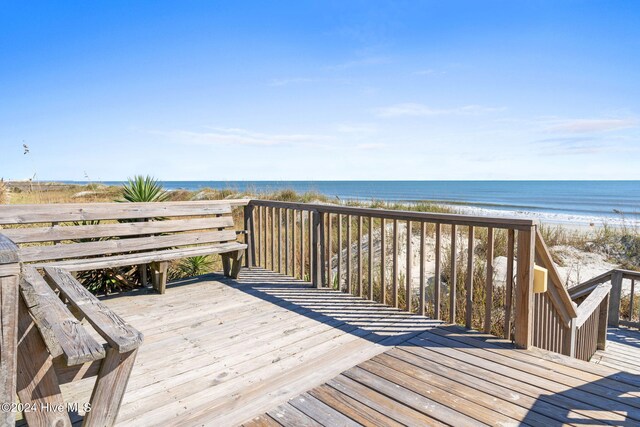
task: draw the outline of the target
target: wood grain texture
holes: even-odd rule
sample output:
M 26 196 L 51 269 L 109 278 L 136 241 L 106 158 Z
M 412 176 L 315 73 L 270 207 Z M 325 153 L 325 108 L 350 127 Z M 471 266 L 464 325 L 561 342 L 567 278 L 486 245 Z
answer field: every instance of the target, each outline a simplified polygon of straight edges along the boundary
M 14 242 L 4 234 L 6 230 L 2 230 L 2 233 L 0 233 L 0 265 L 5 264 L 14 264 L 19 262 L 18 252 L 18 248 Z
M 135 222 L 108 224 L 56 226 L 6 229 L 1 232 L 16 243 L 26 243 L 97 238 L 131 236 L 175 232 L 225 228 L 233 226 L 233 218 L 228 215 L 219 217 L 184 219 L 161 221 Z
M 18 324 L 18 305 L 19 301 L 18 284 L 18 275 L 10 276 L 0 277 L 0 403 L 15 403 L 16 387 Z M 15 412 L 9 411 L 0 411 L 0 425 L 14 426 L 15 422 Z
M 47 246 L 32 246 L 21 248 L 20 255 L 23 262 L 31 262 L 72 258 L 137 251 L 148 251 L 182 246 L 223 242 L 232 242 L 236 240 L 236 232 L 231 230 L 215 231 L 145 237 L 141 237 L 113 240 L 106 240 L 93 242 L 75 243 Z
M 152 203 L 95 203 L 4 205 L 0 210 L 0 224 L 20 224 L 83 221 L 129 219 L 165 217 L 195 216 L 200 215 L 231 214 L 231 205 L 238 206 L 246 205 L 248 200 L 238 199 L 236 200 L 172 202 Z
M 86 318 L 103 338 L 113 347 L 121 353 L 129 352 L 137 348 L 142 344 L 143 334 L 131 326 L 88 291 L 68 272 L 59 268 L 51 267 L 45 267 L 45 273 L 50 285 L 58 289 Z
M 110 348 L 101 366 L 91 398 L 91 411 L 87 412 L 83 422 L 83 426 L 102 426 L 109 427 L 114 425 L 124 396 L 137 353 L 137 349 L 125 352 L 120 352 L 114 348 Z
M 85 329 L 67 308 L 34 267 L 24 265 L 20 285 L 22 297 L 37 326 L 50 354 L 54 358 L 62 355 L 67 365 L 74 365 L 101 359 L 105 357 L 105 349 Z
M 47 410 L 47 407 L 64 406 L 64 401 L 55 372 L 52 359 L 24 302 L 20 300 L 18 304 L 19 316 L 19 339 L 17 367 L 17 393 L 22 403 L 28 404 L 36 410 L 30 411 L 25 411 L 24 416 L 29 426 L 41 427 L 56 426 L 64 427 L 71 426 L 71 422 L 66 411 Z
M 109 268 L 121 266 L 143 264 L 166 261 L 200 255 L 204 255 L 222 253 L 246 249 L 247 245 L 242 243 L 234 242 L 211 245 L 206 245 L 176 249 L 161 250 L 149 252 L 101 257 L 34 263 L 34 267 L 40 268 L 49 267 L 60 267 L 70 271 L 82 271 L 100 268 Z

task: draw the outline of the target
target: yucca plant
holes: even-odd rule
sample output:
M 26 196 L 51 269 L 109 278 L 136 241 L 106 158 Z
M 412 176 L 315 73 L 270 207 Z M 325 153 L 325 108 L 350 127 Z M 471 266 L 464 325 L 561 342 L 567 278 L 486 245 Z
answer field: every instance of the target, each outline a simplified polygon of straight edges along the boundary
M 214 270 L 213 259 L 208 254 L 203 256 L 196 256 L 184 259 L 181 260 L 173 265 L 169 274 L 170 279 L 177 279 L 197 276 L 209 273 Z
M 132 178 L 129 178 L 127 183 L 123 187 L 123 201 L 130 202 L 161 202 L 165 201 L 169 198 L 169 194 L 156 179 L 155 179 L 150 176 L 137 175 Z

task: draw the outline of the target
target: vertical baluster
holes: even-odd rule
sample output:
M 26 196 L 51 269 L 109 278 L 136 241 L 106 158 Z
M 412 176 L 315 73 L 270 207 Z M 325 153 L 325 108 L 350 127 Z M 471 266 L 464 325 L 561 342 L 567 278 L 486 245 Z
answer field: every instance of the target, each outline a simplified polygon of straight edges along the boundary
M 386 286 L 385 277 L 386 273 L 385 269 L 386 263 L 386 253 L 385 241 L 386 231 L 385 218 L 381 218 L 380 221 L 381 229 L 380 227 L 381 239 L 380 241 L 381 245 L 381 252 L 380 275 L 380 301 L 383 305 L 387 303 L 386 298 Z
M 473 305 L 473 283 L 474 261 L 474 227 L 469 225 L 468 234 L 468 245 L 467 266 L 466 289 L 466 303 L 465 324 L 468 329 L 472 329 Z
M 292 237 L 291 241 L 292 259 L 292 275 L 295 279 L 297 273 L 296 262 L 297 235 L 296 218 L 296 210 L 292 209 L 291 211 L 292 223 Z
M 276 209 L 274 206 L 271 210 L 271 269 L 272 271 L 276 271 L 275 257 L 275 244 L 276 226 L 275 222 L 276 214 Z
M 373 221 L 374 223 L 373 217 L 369 217 L 368 242 L 368 299 L 373 301 Z
M 309 211 L 307 216 L 308 220 L 308 245 L 309 267 L 309 274 L 311 278 L 314 266 L 315 260 L 312 255 L 313 251 L 313 222 L 312 218 L 313 216 L 311 211 Z
M 352 247 L 351 238 L 351 224 L 352 220 L 351 219 L 351 215 L 347 215 L 346 218 L 347 223 L 346 224 L 347 243 L 346 276 L 346 281 L 347 291 L 350 295 L 353 292 L 351 280 L 352 276 L 352 270 L 351 268 L 352 264 L 351 245 Z
M 358 215 L 357 241 L 358 239 L 357 256 L 357 282 L 358 280 L 357 286 L 358 296 L 363 297 L 362 274 L 362 245 L 363 223 L 363 217 Z
M 325 223 L 327 214 L 323 212 L 318 212 L 319 220 L 319 239 L 320 246 L 319 251 L 319 261 L 318 268 L 320 272 L 320 280 L 321 286 L 328 286 L 326 281 L 327 277 L 326 270 L 327 272 L 326 247 L 326 230 Z
M 419 284 L 420 288 L 419 293 L 419 307 L 418 305 L 419 314 L 423 316 L 425 315 L 425 307 L 426 275 L 425 269 L 426 257 L 426 249 L 425 245 L 426 231 L 426 223 L 421 221 L 420 234 L 420 279 Z
M 451 268 L 449 289 L 450 297 L 450 323 L 456 323 L 456 319 L 457 289 L 456 291 L 457 283 L 457 248 L 456 225 L 452 223 L 451 228 L 451 251 L 450 255 L 451 259 Z
M 484 332 L 487 333 L 491 333 L 493 293 L 493 274 L 494 268 L 493 264 L 494 252 L 494 229 L 489 226 L 488 231 L 486 270 L 485 307 Z
M 342 291 L 342 249 L 343 245 L 342 240 L 343 242 L 342 229 L 342 215 L 338 213 L 337 218 L 337 231 L 338 235 L 337 246 L 338 244 L 337 253 L 337 287 L 339 291 Z
M 300 253 L 300 279 L 304 281 L 305 267 L 304 244 L 304 211 L 300 209 L 300 249 L 299 247 Z
M 289 210 L 285 208 L 284 210 L 285 222 L 285 231 L 284 235 L 285 247 L 285 259 L 284 264 L 285 274 L 289 276 L 289 228 L 290 224 L 289 217 Z
M 505 291 L 506 293 L 505 300 L 504 339 L 511 339 L 511 319 L 513 291 L 513 280 L 514 254 L 515 232 L 512 228 L 507 231 L 508 236 L 507 241 L 507 263 L 506 282 Z
M 435 260 L 434 283 L 434 318 L 439 320 L 441 317 L 440 308 L 441 310 L 441 224 L 437 223 L 435 226 Z
M 393 307 L 398 307 L 398 279 L 399 281 L 398 272 L 398 220 L 394 218 L 393 223 L 393 243 L 392 241 L 393 249 L 393 276 L 392 295 Z
M 327 256 L 328 282 L 328 286 L 333 289 L 333 282 L 332 259 L 332 226 L 331 213 L 326 213 L 327 221 L 327 236 L 328 234 L 327 242 L 327 250 L 328 254 Z
M 277 208 L 277 252 L 277 270 L 280 274 L 282 270 L 282 208 Z
M 262 225 L 262 246 L 263 254 L 261 257 L 262 265 L 266 270 L 267 266 L 267 231 L 268 233 L 267 226 L 267 217 L 266 213 L 267 207 L 261 207 Z
M 634 309 L 633 311 L 634 305 L 635 283 L 635 280 L 631 278 L 631 289 L 630 298 L 629 317 L 629 321 L 633 323 L 633 319 Z
M 411 293 L 412 275 L 412 263 L 413 259 L 412 252 L 412 222 L 409 220 L 407 220 L 407 225 L 406 254 L 406 277 L 405 300 L 405 310 L 411 313 L 411 303 L 412 297 Z
M 261 225 L 262 227 L 260 213 L 261 207 L 257 205 L 254 210 L 254 218 L 253 222 L 254 226 L 254 232 L 256 239 L 256 245 L 257 249 L 256 254 L 256 266 L 260 266 L 261 262 Z

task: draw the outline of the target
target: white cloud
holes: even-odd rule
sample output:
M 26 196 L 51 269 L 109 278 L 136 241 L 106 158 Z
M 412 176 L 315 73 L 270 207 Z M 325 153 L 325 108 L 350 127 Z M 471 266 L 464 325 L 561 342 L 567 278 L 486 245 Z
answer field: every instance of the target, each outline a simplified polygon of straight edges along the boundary
M 337 126 L 336 130 L 341 133 L 354 134 L 369 134 L 377 132 L 378 128 L 375 124 L 369 123 L 342 123 Z
M 446 109 L 438 109 L 427 106 L 423 104 L 415 103 L 401 103 L 377 109 L 377 115 L 381 117 L 400 117 L 407 116 L 420 117 L 444 115 L 473 115 L 489 113 L 504 110 L 504 108 L 492 107 L 477 105 L 469 105 Z
M 270 146 L 299 143 L 315 143 L 325 141 L 330 138 L 324 135 L 308 134 L 270 134 L 255 132 L 243 129 L 235 128 L 213 128 L 212 131 L 201 132 L 184 130 L 153 132 L 155 133 L 178 139 L 184 142 L 193 144 L 206 145 L 230 144 L 241 145 Z
M 380 143 L 364 143 L 356 145 L 358 146 L 355 147 L 360 150 L 374 150 L 386 147 L 387 145 L 388 144 Z
M 628 118 L 626 119 L 572 119 L 559 121 L 548 126 L 546 130 L 554 132 L 561 132 L 583 134 L 583 133 L 602 132 L 612 131 L 636 127 L 639 122 L 635 119 Z

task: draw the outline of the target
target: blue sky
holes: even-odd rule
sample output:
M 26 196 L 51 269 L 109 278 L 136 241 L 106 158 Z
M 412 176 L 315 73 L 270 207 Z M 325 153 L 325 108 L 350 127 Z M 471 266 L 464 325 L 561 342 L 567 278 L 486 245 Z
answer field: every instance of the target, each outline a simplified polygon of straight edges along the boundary
M 70 1 L 28 2 L 3 0 L 0 4 L 0 176 L 6 178 L 120 180 L 135 174 L 150 174 L 163 180 L 478 179 L 640 179 L 640 1 L 280 1 L 276 2 L 210 1 Z M 30 154 L 23 154 L 22 143 L 29 145 Z

